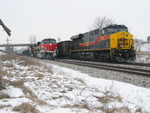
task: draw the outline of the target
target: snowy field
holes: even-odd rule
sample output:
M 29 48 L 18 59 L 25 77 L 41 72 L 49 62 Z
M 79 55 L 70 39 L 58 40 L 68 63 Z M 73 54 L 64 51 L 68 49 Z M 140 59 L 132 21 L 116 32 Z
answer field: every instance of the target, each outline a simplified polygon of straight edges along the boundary
M 133 85 L 112 80 L 101 79 L 90 77 L 89 75 L 70 69 L 51 64 L 45 64 L 34 62 L 30 59 L 25 57 L 16 57 L 8 56 L 12 58 L 9 61 L 6 57 L 1 58 L 0 75 L 3 75 L 3 81 L 5 89 L 0 90 L 0 113 L 150 113 L 150 89 L 139 87 Z

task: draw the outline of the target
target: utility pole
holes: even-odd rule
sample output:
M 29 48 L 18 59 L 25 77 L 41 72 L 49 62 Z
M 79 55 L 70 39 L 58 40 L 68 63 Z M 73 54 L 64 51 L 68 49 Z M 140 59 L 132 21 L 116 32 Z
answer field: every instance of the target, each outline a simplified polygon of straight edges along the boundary
M 13 40 L 9 40 L 7 37 L 6 42 L 7 40 L 7 46 L 9 46 L 9 41 L 11 41 Z
M 5 48 L 8 53 L 13 53 L 13 47 L 12 49 L 9 45 L 9 41 L 12 41 L 7 38 L 6 40 L 7 42 L 7 46 Z

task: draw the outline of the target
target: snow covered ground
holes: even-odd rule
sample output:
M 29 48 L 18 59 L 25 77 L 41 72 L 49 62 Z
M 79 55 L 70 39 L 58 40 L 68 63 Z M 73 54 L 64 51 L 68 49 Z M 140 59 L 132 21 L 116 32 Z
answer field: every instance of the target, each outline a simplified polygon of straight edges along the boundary
M 140 50 L 141 51 L 149 51 L 150 53 L 150 43 L 145 43 L 141 45 Z
M 139 47 L 139 51 L 136 52 L 138 53 L 142 52 L 149 53 L 146 55 L 142 54 L 144 55 L 141 54 L 137 55 L 136 58 L 136 62 L 143 63 L 150 63 L 150 43 L 147 42 L 139 44 L 140 46 Z
M 37 63 L 36 65 L 32 65 L 32 60 L 28 59 L 14 57 L 13 59 L 9 60 L 1 61 L 0 70 L 0 74 L 3 75 L 3 81 L 5 84 L 5 89 L 0 90 L 0 113 L 17 113 L 15 112 L 25 113 L 29 112 L 32 108 L 32 113 L 150 113 L 150 89 L 139 87 L 133 85 L 112 80 L 101 79 L 90 77 L 89 75 L 70 69 L 51 64 L 47 64 Z

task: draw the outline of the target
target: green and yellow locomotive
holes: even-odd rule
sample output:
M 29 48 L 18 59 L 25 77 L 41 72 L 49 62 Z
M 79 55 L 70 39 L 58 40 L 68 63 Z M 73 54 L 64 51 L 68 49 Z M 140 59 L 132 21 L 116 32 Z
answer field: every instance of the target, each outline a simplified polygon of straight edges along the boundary
M 128 28 L 126 26 L 122 25 L 109 25 L 101 30 L 97 29 L 89 32 L 77 35 L 71 37 L 72 40 L 70 48 L 70 53 L 71 57 L 78 59 L 98 59 L 103 61 L 107 61 L 124 62 L 131 61 L 135 60 L 135 56 L 134 43 L 133 35 L 128 32 Z

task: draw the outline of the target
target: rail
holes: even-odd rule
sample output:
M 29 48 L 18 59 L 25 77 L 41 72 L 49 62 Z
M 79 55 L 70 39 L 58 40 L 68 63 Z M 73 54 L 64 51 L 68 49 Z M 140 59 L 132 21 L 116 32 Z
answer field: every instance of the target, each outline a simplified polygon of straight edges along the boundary
M 86 62 L 74 60 L 68 60 L 64 59 L 66 60 L 62 59 L 64 60 L 56 60 L 56 61 L 65 63 L 77 65 L 89 67 L 93 68 L 102 69 L 108 70 L 121 72 L 125 73 L 138 75 L 142 76 L 146 76 L 150 77 L 150 70 L 143 69 L 131 68 L 119 66 L 119 63 L 118 66 L 116 66 L 109 64 L 110 65 L 106 64 L 99 64 L 101 63 L 96 64 L 95 62 L 91 63 L 93 62 Z

